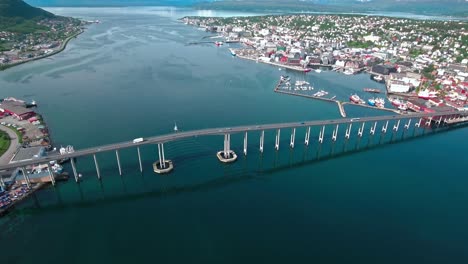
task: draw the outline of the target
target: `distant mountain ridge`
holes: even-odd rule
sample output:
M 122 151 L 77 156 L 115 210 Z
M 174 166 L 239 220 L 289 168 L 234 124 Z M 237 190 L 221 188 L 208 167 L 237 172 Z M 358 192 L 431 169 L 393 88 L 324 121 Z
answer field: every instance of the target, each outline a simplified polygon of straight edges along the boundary
M 51 13 L 39 8 L 33 7 L 21 0 L 0 0 L 0 17 L 7 18 L 18 17 L 16 18 L 31 19 L 41 17 L 54 17 L 54 14 Z

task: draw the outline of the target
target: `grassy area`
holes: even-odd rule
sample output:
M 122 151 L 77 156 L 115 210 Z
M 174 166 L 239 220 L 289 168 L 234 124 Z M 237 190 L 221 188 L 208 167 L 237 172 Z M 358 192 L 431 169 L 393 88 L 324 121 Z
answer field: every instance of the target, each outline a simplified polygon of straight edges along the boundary
M 2 156 L 8 149 L 11 143 L 11 140 L 9 136 L 6 132 L 2 131 L 0 131 L 0 156 Z

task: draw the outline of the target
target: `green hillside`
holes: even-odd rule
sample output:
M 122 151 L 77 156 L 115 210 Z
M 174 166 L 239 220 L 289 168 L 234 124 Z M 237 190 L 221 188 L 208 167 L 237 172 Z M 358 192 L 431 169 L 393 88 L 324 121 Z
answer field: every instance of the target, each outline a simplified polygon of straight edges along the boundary
M 33 7 L 21 0 L 0 0 L 0 31 L 7 31 L 21 33 L 30 33 L 42 30 L 45 30 L 45 28 L 36 24 L 37 21 L 46 18 L 53 18 L 56 16 L 42 9 Z

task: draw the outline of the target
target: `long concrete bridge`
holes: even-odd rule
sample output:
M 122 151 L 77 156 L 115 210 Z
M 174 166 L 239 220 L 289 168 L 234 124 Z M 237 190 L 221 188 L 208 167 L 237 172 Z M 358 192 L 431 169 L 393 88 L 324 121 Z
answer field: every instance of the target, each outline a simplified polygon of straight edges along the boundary
M 304 144 L 308 145 L 310 141 L 311 127 L 319 127 L 320 131 L 318 139 L 318 143 L 322 144 L 324 140 L 325 130 L 326 126 L 332 125 L 334 127 L 331 140 L 336 142 L 338 135 L 338 131 L 341 126 L 345 125 L 345 139 L 351 138 L 351 131 L 354 124 L 359 127 L 357 136 L 361 137 L 363 136 L 366 124 L 370 124 L 368 131 L 369 135 L 374 135 L 377 130 L 377 126 L 378 122 L 385 122 L 381 129 L 378 128 L 380 132 L 384 134 L 387 132 L 389 121 L 394 121 L 393 127 L 388 128 L 394 131 L 398 131 L 401 122 L 402 129 L 408 130 L 412 126 L 418 127 L 437 126 L 450 126 L 468 123 L 468 112 L 464 112 L 454 111 L 455 112 L 433 113 L 418 113 L 403 115 L 377 116 L 372 117 L 348 118 L 272 124 L 242 126 L 238 126 L 230 128 L 213 128 L 174 133 L 146 138 L 142 141 L 128 141 L 94 147 L 75 151 L 72 153 L 51 155 L 31 160 L 18 162 L 0 166 L 0 170 L 20 168 L 24 171 L 26 166 L 47 163 L 51 161 L 70 158 L 75 178 L 78 182 L 78 177 L 75 164 L 73 159 L 85 156 L 93 156 L 98 177 L 100 178 L 99 164 L 95 154 L 104 152 L 115 151 L 119 173 L 122 174 L 119 155 L 119 150 L 127 148 L 137 148 L 140 170 L 143 171 L 140 150 L 140 146 L 151 144 L 157 144 L 158 148 L 159 160 L 152 165 L 155 172 L 162 173 L 169 172 L 173 167 L 171 160 L 166 160 L 164 152 L 164 143 L 180 140 L 193 137 L 206 136 L 224 136 L 224 149 L 216 154 L 221 162 L 234 162 L 237 156 L 230 148 L 230 138 L 231 134 L 235 134 L 244 133 L 244 139 L 243 154 L 247 156 L 248 136 L 248 132 L 260 131 L 259 149 L 262 153 L 264 149 L 264 137 L 265 131 L 272 130 L 276 130 L 275 149 L 279 151 L 280 135 L 281 129 L 291 129 L 290 140 L 290 147 L 294 148 L 297 128 L 306 128 L 306 132 L 304 138 Z

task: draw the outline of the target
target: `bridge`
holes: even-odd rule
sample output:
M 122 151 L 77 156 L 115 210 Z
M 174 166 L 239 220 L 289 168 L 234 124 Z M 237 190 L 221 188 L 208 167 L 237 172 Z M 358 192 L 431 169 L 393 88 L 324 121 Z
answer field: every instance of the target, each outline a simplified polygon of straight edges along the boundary
M 54 161 L 70 158 L 75 180 L 79 181 L 74 159 L 86 156 L 93 156 L 98 178 L 101 178 L 98 160 L 95 154 L 114 151 L 116 156 L 119 174 L 122 175 L 119 150 L 136 147 L 139 161 L 139 170 L 143 171 L 140 151 L 140 147 L 149 144 L 158 145 L 159 160 L 153 164 L 153 170 L 158 173 L 167 173 L 171 171 L 174 165 L 170 160 L 166 160 L 164 149 L 164 143 L 195 137 L 208 136 L 224 136 L 224 149 L 218 152 L 217 156 L 220 161 L 225 163 L 234 162 L 237 156 L 230 146 L 230 135 L 244 133 L 243 148 L 243 154 L 247 156 L 248 132 L 260 132 L 259 147 L 260 153 L 264 152 L 264 139 L 265 131 L 276 130 L 275 149 L 279 151 L 280 135 L 282 129 L 291 129 L 289 148 L 295 148 L 296 128 L 306 128 L 304 139 L 304 144 L 309 146 L 312 127 L 319 127 L 318 144 L 323 144 L 326 126 L 333 126 L 331 141 L 336 142 L 340 127 L 345 126 L 345 140 L 351 139 L 352 126 L 355 125 L 359 128 L 356 136 L 360 138 L 365 134 L 366 124 L 370 124 L 367 134 L 373 136 L 378 132 L 385 135 L 388 130 L 396 132 L 401 128 L 407 131 L 411 127 L 425 129 L 429 127 L 450 127 L 468 124 L 468 112 L 453 111 L 441 113 L 416 113 L 403 115 L 378 116 L 355 118 L 347 118 L 311 121 L 242 126 L 219 128 L 213 128 L 174 133 L 146 138 L 142 141 L 129 141 L 88 148 L 61 155 L 59 154 L 42 157 L 31 160 L 12 163 L 0 166 L 0 171 L 19 168 L 26 172 L 25 166 L 48 163 Z M 377 129 L 378 122 L 383 122 L 382 128 Z M 51 172 L 51 182 L 55 184 L 54 178 Z M 27 173 L 22 173 L 28 183 Z M 388 127 L 391 120 L 394 127 Z

